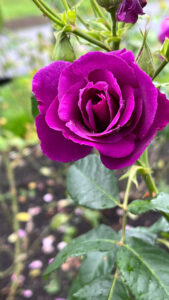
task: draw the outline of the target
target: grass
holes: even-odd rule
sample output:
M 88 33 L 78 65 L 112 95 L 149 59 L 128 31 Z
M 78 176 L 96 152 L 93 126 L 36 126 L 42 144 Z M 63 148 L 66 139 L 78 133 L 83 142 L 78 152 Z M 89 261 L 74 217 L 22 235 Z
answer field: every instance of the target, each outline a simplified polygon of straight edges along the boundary
M 31 16 L 36 16 L 41 15 L 41 13 L 37 7 L 35 5 L 32 0 L 0 0 L 0 4 L 2 12 L 3 18 L 5 20 L 15 19 L 19 18 L 23 18 Z

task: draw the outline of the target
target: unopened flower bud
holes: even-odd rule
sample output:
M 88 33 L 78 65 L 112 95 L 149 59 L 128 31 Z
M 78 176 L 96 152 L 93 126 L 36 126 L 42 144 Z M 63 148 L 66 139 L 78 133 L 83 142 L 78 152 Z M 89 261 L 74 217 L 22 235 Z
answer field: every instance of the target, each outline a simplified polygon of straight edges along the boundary
M 110 11 L 114 8 L 118 7 L 118 6 L 121 2 L 123 0 L 96 0 L 99 5 L 103 7 L 108 11 Z

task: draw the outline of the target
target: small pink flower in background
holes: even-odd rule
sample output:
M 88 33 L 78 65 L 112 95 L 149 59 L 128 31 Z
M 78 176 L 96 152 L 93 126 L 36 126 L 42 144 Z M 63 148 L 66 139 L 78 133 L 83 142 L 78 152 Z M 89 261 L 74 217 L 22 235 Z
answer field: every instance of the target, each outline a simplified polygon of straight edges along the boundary
M 57 249 L 60 251 L 67 246 L 67 243 L 63 241 L 57 244 Z
M 64 298 L 55 298 L 55 300 L 67 300 Z
M 53 195 L 49 193 L 48 193 L 43 196 L 43 200 L 48 203 L 52 201 L 53 199 Z
M 26 237 L 26 231 L 24 229 L 19 229 L 18 232 L 19 239 L 20 238 L 22 239 Z
M 55 249 L 53 245 L 54 240 L 55 242 L 55 237 L 52 235 L 49 236 L 44 238 L 43 237 L 42 244 L 42 251 L 47 254 L 48 254 L 52 253 Z
M 43 267 L 43 265 L 42 261 L 38 260 L 34 260 L 36 261 L 32 261 L 29 265 L 29 269 L 39 269 Z
M 42 210 L 41 207 L 37 206 L 38 207 L 33 207 L 28 209 L 28 213 L 32 216 L 35 216 L 41 213 Z
M 158 37 L 162 44 L 165 40 L 165 38 L 169 38 L 169 16 L 165 18 L 164 18 L 161 24 L 160 29 L 160 33 Z
M 26 290 L 22 290 L 22 296 L 26 298 L 30 298 L 34 295 L 33 294 L 32 290 L 28 289 Z

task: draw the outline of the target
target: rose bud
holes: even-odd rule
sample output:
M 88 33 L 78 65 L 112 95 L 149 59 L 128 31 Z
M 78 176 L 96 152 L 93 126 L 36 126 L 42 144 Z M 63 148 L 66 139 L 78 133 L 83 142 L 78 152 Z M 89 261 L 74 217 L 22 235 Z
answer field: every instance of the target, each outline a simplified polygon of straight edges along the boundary
M 169 17 L 165 17 L 167 18 L 164 18 L 161 24 L 160 29 L 160 33 L 158 37 L 162 44 L 167 36 L 168 39 L 169 37 Z
M 37 100 L 40 113 L 36 118 L 36 127 L 41 144 L 42 152 L 52 160 L 66 162 L 75 161 L 84 157 L 91 153 L 93 147 L 97 149 L 103 164 L 110 169 L 119 169 L 133 164 L 140 156 L 151 142 L 158 131 L 164 128 L 169 122 L 169 102 L 164 94 L 161 93 L 154 85 L 151 78 L 135 63 L 135 59 L 133 53 L 124 49 L 122 50 L 105 53 L 101 52 L 90 52 L 82 56 L 72 63 L 61 61 L 57 61 L 42 69 L 36 73 L 33 79 L 33 92 Z
M 147 1 L 145 0 L 123 0 L 119 7 L 117 12 L 116 15 L 117 20 L 123 22 L 127 23 L 131 23 L 134 24 L 138 19 L 138 15 L 144 15 L 143 8 L 147 3 Z
M 107 11 L 111 11 L 112 9 L 117 7 L 122 0 L 96 0 L 98 4 L 102 7 L 104 7 Z

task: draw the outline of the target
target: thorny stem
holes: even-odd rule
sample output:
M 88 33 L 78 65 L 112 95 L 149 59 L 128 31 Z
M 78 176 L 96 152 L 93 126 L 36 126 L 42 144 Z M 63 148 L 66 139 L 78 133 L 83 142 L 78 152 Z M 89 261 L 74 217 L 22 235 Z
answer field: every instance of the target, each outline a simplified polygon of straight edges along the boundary
M 82 30 L 77 28 L 73 29 L 72 27 L 72 33 L 73 33 L 78 36 L 84 39 L 93 44 L 98 46 L 103 49 L 107 51 L 110 51 L 110 48 L 105 45 L 101 42 L 93 38 L 85 32 Z M 41 1 L 40 3 L 39 0 L 32 0 L 43 13 L 50 19 L 55 23 L 61 27 L 62 28 L 66 25 L 56 17 L 54 14 L 49 11 L 50 10 L 46 8 L 47 6 L 44 7 Z
M 163 69 L 168 63 L 169 62 L 165 59 L 160 65 L 158 68 L 155 72 L 152 78 L 153 81 L 160 73 Z
M 117 268 L 115 273 L 114 276 L 112 285 L 109 293 L 108 300 L 111 300 L 113 295 L 114 290 L 116 283 L 117 280 L 119 275 L 119 269 Z
M 15 264 L 13 273 L 15 274 L 16 278 L 16 280 L 13 280 L 11 286 L 9 294 L 7 300 L 13 300 L 15 296 L 15 293 L 17 289 L 18 285 L 18 278 L 20 274 L 22 269 L 22 265 L 21 262 L 17 262 L 18 258 L 20 255 L 20 240 L 18 236 L 19 224 L 18 220 L 17 219 L 18 210 L 17 193 L 15 183 L 14 175 L 12 167 L 11 167 L 8 155 L 8 153 L 4 153 L 3 156 L 3 158 L 5 166 L 9 184 L 10 194 L 11 192 L 12 207 L 13 219 L 13 223 L 14 231 L 17 236 L 14 253 L 14 262 Z

